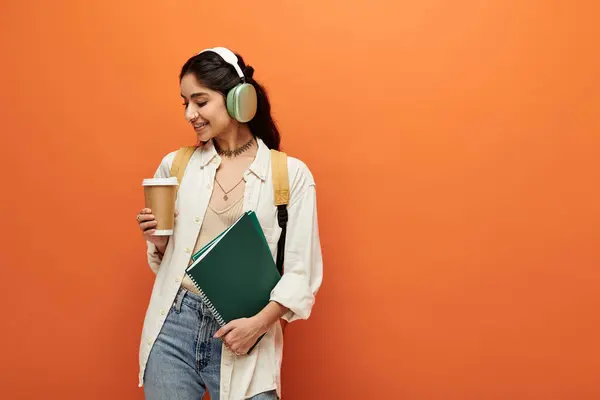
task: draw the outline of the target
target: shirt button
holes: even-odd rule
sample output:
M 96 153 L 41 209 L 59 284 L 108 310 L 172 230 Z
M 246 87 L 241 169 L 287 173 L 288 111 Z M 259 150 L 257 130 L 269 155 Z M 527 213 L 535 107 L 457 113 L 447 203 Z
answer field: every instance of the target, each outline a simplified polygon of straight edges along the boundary
M 153 339 L 151 336 L 148 341 L 148 345 L 151 346 L 153 341 Z
M 185 251 L 187 253 L 191 253 L 191 249 L 190 248 L 186 248 Z
M 179 277 L 175 279 L 175 281 L 177 284 L 181 283 L 181 277 L 180 279 Z
M 166 314 L 166 310 L 164 309 L 163 308 L 160 312 L 160 314 L 164 316 Z
M 206 187 L 209 191 L 211 189 L 211 185 L 209 184 L 208 183 Z
M 195 216 L 195 222 L 198 223 L 202 220 L 201 219 L 198 215 L 196 218 Z

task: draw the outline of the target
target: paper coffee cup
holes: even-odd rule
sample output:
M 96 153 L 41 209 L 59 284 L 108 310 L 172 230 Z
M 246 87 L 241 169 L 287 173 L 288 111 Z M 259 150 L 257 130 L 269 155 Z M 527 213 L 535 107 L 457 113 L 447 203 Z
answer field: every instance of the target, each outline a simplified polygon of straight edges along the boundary
M 145 207 L 151 209 L 154 216 L 157 222 L 157 226 L 154 235 L 159 236 L 167 236 L 173 234 L 175 205 L 178 185 L 178 181 L 176 177 L 168 178 L 152 178 L 143 180 L 145 203 Z

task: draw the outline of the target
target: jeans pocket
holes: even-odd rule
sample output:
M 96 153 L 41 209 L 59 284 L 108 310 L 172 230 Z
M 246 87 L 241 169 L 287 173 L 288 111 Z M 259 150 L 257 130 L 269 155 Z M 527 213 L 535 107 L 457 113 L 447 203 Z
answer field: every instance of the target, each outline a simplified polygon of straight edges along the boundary
M 181 311 L 181 309 L 184 296 L 184 292 L 180 290 L 177 294 L 171 308 L 171 311 L 175 311 L 178 315 Z

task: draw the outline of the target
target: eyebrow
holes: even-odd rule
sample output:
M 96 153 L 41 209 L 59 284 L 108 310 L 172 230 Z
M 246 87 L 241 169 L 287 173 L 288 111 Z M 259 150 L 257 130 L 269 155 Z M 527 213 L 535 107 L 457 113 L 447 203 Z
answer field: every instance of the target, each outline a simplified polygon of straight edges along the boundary
M 190 99 L 194 99 L 195 98 L 204 96 L 208 96 L 208 94 L 203 92 L 199 92 L 197 93 L 193 93 L 190 97 Z M 185 98 L 185 97 L 182 93 L 181 96 L 184 100 Z

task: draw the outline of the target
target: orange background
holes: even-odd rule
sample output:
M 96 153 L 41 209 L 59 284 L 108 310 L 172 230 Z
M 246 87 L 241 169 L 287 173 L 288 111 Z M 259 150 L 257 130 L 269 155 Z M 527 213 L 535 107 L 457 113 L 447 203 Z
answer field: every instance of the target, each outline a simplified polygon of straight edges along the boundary
M 164 153 L 194 142 L 194 133 L 185 123 L 179 97 L 178 72 L 185 59 L 206 46 L 225 45 L 241 53 L 256 70 L 255 77 L 268 87 L 287 152 L 307 162 L 317 179 L 325 278 L 311 321 L 292 325 L 287 333 L 283 377 L 285 399 L 600 399 L 600 318 L 599 107 L 598 6 L 592 1 L 435 1 L 226 1 L 34 1 L 12 1 L 0 4 L 0 112 L 2 116 L 2 238 L 0 290 L 3 319 L 0 334 L 0 398 L 5 399 L 142 399 L 142 391 L 137 388 L 137 355 L 141 326 L 153 279 L 145 260 L 145 248 L 134 219 L 143 202 L 141 180 L 153 173 Z

